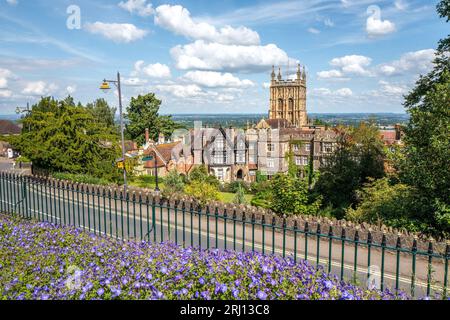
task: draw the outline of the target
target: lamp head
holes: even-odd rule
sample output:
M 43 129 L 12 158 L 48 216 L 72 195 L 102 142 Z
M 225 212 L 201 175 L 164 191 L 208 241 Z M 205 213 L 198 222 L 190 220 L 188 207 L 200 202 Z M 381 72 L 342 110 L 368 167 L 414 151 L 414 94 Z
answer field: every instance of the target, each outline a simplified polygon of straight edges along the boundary
M 105 79 L 100 87 L 101 90 L 106 93 L 107 92 L 111 89 L 109 84 Z

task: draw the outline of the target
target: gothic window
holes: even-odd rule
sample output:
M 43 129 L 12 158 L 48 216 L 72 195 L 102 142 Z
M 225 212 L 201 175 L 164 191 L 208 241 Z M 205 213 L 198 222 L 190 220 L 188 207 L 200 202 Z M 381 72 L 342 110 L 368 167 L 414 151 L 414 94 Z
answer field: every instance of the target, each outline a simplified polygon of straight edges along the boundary
M 288 101 L 289 107 L 289 111 L 293 111 L 293 105 L 294 103 L 292 98 L 289 98 L 289 103 Z
M 281 111 L 282 111 L 283 107 L 283 99 L 279 98 L 281 99 L 278 99 L 278 110 Z

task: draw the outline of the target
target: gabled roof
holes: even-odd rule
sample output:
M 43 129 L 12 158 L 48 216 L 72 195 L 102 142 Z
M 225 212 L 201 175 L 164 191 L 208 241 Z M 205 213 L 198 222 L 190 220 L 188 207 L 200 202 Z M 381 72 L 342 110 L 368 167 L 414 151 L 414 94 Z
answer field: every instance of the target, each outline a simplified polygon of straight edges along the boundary
M 156 163 L 157 167 L 162 167 L 168 164 L 168 163 L 172 158 L 172 153 L 174 149 L 179 147 L 177 146 L 181 144 L 181 142 L 176 142 L 168 143 L 156 145 L 150 145 L 144 152 L 145 155 L 154 155 L 152 151 L 150 150 L 155 150 L 156 155 Z M 154 164 L 155 159 L 151 159 L 153 160 L 147 161 L 145 162 L 144 167 L 149 168 L 153 168 L 155 164 L 155 162 Z

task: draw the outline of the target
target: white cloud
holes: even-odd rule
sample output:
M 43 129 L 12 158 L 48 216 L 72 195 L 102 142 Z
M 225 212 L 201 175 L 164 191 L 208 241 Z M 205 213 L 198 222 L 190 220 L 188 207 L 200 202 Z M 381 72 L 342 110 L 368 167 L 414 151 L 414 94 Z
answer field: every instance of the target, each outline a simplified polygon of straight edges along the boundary
M 225 44 L 252 45 L 257 45 L 261 42 L 258 33 L 248 28 L 242 26 L 235 28 L 227 25 L 219 29 L 209 23 L 203 22 L 197 22 L 192 19 L 188 10 L 180 5 L 170 6 L 172 5 L 162 5 L 157 7 L 154 19 L 154 23 L 176 34 L 182 35 L 189 38 L 197 40 L 203 40 Z
M 319 79 L 332 79 L 343 78 L 344 76 L 342 72 L 340 70 L 332 69 L 332 70 L 316 72 Z
M 207 43 L 202 40 L 198 40 L 193 43 L 185 45 L 179 45 L 171 49 L 170 52 L 176 63 L 176 67 L 183 70 L 190 69 L 210 70 L 219 71 L 234 71 L 238 70 L 242 72 L 259 72 L 268 70 L 273 65 L 285 65 L 288 60 L 288 55 L 274 44 L 270 44 L 263 46 L 253 46 L 227 45 L 216 43 Z M 291 59 L 290 64 L 294 65 L 299 61 Z
M 125 2 L 121 1 L 118 5 L 125 10 L 126 10 L 131 13 L 135 13 L 139 15 L 144 17 L 152 15 L 154 11 L 151 4 L 147 4 L 145 0 L 129 0 Z
M 336 90 L 334 93 L 334 94 L 339 96 L 346 97 L 353 95 L 353 93 L 351 89 L 349 88 L 343 88 Z
M 70 95 L 71 95 L 76 92 L 77 88 L 77 86 L 75 85 L 70 85 L 66 87 L 66 92 Z
M 407 3 L 402 0 L 396 0 L 394 4 L 397 9 L 403 11 L 407 9 L 408 5 L 408 3 Z
M 367 18 L 366 25 L 366 31 L 369 37 L 372 38 L 382 36 L 394 32 L 396 28 L 394 23 L 388 20 L 381 20 L 381 11 L 379 7 L 374 5 L 368 6 L 367 13 L 371 15 Z
M 57 89 L 58 88 L 55 84 L 51 83 L 49 84 L 43 81 L 38 81 L 34 82 L 29 82 L 22 91 L 23 94 L 35 96 L 41 96 L 48 95 L 54 93 Z
M 308 28 L 308 32 L 312 33 L 313 34 L 319 34 L 320 32 L 321 31 L 317 29 L 310 27 L 312 28 Z
M 8 88 L 8 80 L 5 78 L 0 77 L 0 89 L 4 89 Z
M 225 102 L 229 102 L 234 100 L 236 98 L 232 95 L 222 94 L 219 94 L 216 100 L 218 101 Z
M 189 98 L 203 96 L 208 95 L 207 93 L 202 90 L 199 86 L 194 84 L 190 85 L 168 84 L 170 85 L 156 85 L 154 88 L 162 92 L 165 92 L 179 98 Z
M 18 4 L 18 0 L 6 0 L 6 1 L 9 5 L 13 5 L 14 6 Z
M 116 23 L 105 23 L 96 21 L 98 22 L 92 23 L 86 23 L 85 26 L 86 30 L 93 34 L 99 34 L 103 36 L 108 39 L 112 40 L 117 43 L 127 43 L 135 41 L 144 38 L 148 31 L 141 29 L 137 28 L 135 25 L 126 23 L 122 24 Z
M 188 71 L 182 78 L 190 81 L 201 86 L 210 87 L 250 87 L 255 85 L 251 80 L 246 79 L 242 80 L 234 76 L 230 73 L 223 73 L 211 71 Z
M 0 98 L 10 98 L 12 95 L 12 91 L 10 90 L 0 89 Z
M 136 62 L 134 66 L 134 70 L 131 74 L 132 76 L 136 76 L 141 74 L 152 78 L 170 78 L 171 76 L 170 68 L 167 65 L 159 63 L 145 65 L 145 62 L 142 60 L 140 60 Z
M 431 70 L 433 66 L 433 61 L 435 57 L 435 49 L 426 49 L 413 52 L 408 52 L 402 55 L 399 60 L 396 60 L 390 63 L 382 64 L 379 68 L 381 74 L 388 76 L 395 75 L 399 75 L 407 73 L 425 73 Z
M 327 88 L 316 88 L 312 90 L 312 94 L 315 96 L 325 96 L 344 97 L 349 97 L 353 95 L 353 93 L 351 89 L 349 88 L 343 88 L 333 91 Z
M 263 81 L 262 86 L 264 89 L 269 89 L 270 87 L 270 83 L 268 82 L 264 82 Z
M 380 82 L 379 80 L 380 89 L 371 91 L 369 95 L 376 97 L 393 99 L 403 99 L 403 95 L 405 95 L 409 90 L 408 86 L 407 86 L 403 84 L 396 84 L 381 80 Z
M 14 77 L 13 73 L 9 70 L 8 69 L 0 68 L 0 89 L 7 89 L 8 87 L 8 81 L 9 79 Z
M 365 69 L 371 64 L 372 59 L 368 57 L 360 55 L 349 55 L 341 57 L 332 59 L 329 64 L 335 67 L 341 68 L 341 71 L 345 74 L 353 74 L 363 76 L 368 76 L 371 74 L 369 70 Z

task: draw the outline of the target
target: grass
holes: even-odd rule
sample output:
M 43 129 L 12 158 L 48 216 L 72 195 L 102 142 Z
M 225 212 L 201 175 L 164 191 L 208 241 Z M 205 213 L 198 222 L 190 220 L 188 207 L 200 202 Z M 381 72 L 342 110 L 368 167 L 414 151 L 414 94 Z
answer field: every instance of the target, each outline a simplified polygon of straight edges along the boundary
M 136 177 L 132 177 L 129 181 L 129 185 L 132 186 L 136 187 L 154 189 L 155 187 L 155 178 L 150 176 L 140 176 Z M 219 201 L 221 201 L 227 203 L 232 203 L 234 199 L 235 195 L 234 193 L 226 192 L 219 192 Z M 247 203 L 251 203 L 250 202 L 253 197 L 253 195 L 247 194 L 245 196 Z M 161 178 L 158 184 L 160 189 L 164 189 L 164 183 Z
M 224 192 L 219 192 L 219 200 L 226 203 L 232 203 L 234 199 L 235 195 L 234 193 Z M 253 195 L 247 194 L 245 196 L 246 201 L 248 204 L 250 203 L 252 198 L 253 198 Z

